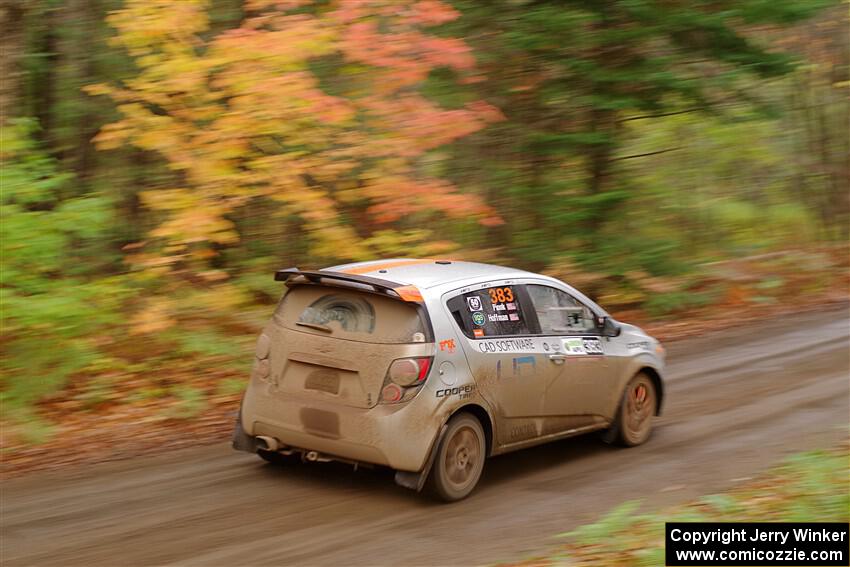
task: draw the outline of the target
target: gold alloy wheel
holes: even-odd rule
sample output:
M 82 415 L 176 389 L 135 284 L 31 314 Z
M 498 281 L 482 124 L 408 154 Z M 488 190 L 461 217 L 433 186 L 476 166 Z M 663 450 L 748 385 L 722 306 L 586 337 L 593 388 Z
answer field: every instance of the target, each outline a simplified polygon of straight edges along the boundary
M 478 461 L 481 457 L 478 437 L 472 428 L 468 426 L 464 426 L 456 431 L 448 442 L 443 463 L 448 481 L 458 490 L 463 490 L 473 477 L 477 469 Z
M 650 378 L 643 374 L 638 374 L 628 385 L 624 402 L 622 418 L 623 440 L 630 445 L 636 445 L 642 443 L 648 438 L 652 425 L 652 418 L 655 412 L 656 404 L 656 396 L 654 384 Z
M 481 475 L 486 457 L 486 439 L 482 425 L 476 417 L 467 413 L 462 413 L 455 416 L 448 422 L 446 431 L 438 450 L 437 459 L 429 477 L 429 484 L 438 497 L 446 501 L 457 501 L 467 496 L 476 486 Z

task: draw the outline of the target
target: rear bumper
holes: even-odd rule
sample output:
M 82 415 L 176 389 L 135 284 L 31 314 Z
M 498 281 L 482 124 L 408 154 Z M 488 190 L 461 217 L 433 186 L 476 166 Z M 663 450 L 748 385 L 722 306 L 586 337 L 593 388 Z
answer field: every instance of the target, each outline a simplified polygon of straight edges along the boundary
M 347 460 L 383 465 L 401 471 L 419 471 L 424 467 L 432 445 L 442 423 L 433 414 L 434 407 L 427 408 L 426 390 L 407 403 L 396 405 L 378 405 L 370 409 L 353 408 L 329 401 L 305 400 L 270 392 L 268 385 L 252 382 L 243 401 L 240 424 L 245 436 L 252 438 L 261 435 L 273 437 L 283 445 L 293 448 L 317 452 Z

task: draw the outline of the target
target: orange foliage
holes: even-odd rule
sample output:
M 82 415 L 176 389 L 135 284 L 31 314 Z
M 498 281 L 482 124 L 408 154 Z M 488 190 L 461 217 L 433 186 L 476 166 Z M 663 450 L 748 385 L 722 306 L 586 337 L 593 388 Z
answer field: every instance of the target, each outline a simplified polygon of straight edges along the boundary
M 459 194 L 450 183 L 421 175 L 414 162 L 424 153 L 483 127 L 488 122 L 501 119 L 499 111 L 481 100 L 458 109 L 444 109 L 420 94 L 417 89 L 433 69 L 447 66 L 468 79 L 475 77 L 474 61 L 468 47 L 460 40 L 429 35 L 426 28 L 457 18 L 456 10 L 437 0 L 339 0 L 329 9 L 309 10 L 310 1 L 254 0 L 245 4 L 249 15 L 240 27 L 207 39 L 209 27 L 206 0 L 130 0 L 108 20 L 118 33 L 114 40 L 134 57 L 140 73 L 121 85 L 89 86 L 90 94 L 106 94 L 115 100 L 123 119 L 102 129 L 96 140 L 103 149 L 128 144 L 163 155 L 176 175 L 176 186 L 143 193 L 145 205 L 162 213 L 164 220 L 150 235 L 166 244 L 161 253 L 175 262 L 184 258 L 208 259 L 212 244 L 225 245 L 238 241 L 237 229 L 226 216 L 256 197 L 267 197 L 280 204 L 284 214 L 300 218 L 316 256 L 353 261 L 371 256 L 370 235 L 379 234 L 384 250 L 395 238 L 400 246 L 410 243 L 411 232 L 400 225 L 411 214 L 473 218 L 486 225 L 501 222 L 492 210 L 474 196 Z M 320 78 L 313 68 L 318 59 L 333 60 L 333 76 Z M 354 208 L 368 212 L 356 228 L 344 220 Z M 420 241 L 434 240 L 432 231 L 416 230 Z M 323 81 L 333 84 L 333 95 Z

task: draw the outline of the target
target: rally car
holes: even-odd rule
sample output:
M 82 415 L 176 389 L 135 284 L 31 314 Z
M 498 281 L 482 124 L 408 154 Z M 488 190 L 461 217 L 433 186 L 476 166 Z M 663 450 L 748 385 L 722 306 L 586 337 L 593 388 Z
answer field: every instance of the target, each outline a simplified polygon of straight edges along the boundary
M 466 497 L 479 483 L 486 457 L 593 431 L 601 431 L 605 440 L 632 447 L 647 441 L 663 398 L 664 348 L 638 327 L 616 321 L 584 294 L 555 278 L 516 269 L 471 262 L 427 259 L 396 259 L 341 265 L 314 271 L 283 269 L 274 276 L 288 288 L 256 344 L 254 364 L 234 431 L 234 447 L 278 463 L 298 456 L 307 461 L 335 460 L 392 467 L 397 484 L 419 491 L 428 486 L 435 495 L 450 502 Z

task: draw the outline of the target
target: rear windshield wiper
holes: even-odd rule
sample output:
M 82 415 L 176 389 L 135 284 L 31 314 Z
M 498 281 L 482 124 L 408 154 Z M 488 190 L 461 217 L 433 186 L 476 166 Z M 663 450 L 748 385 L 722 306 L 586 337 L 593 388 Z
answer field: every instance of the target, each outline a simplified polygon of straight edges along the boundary
M 315 323 L 303 322 L 299 321 L 294 324 L 300 326 L 307 327 L 313 329 L 329 333 L 333 332 L 332 328 L 326 325 Z

